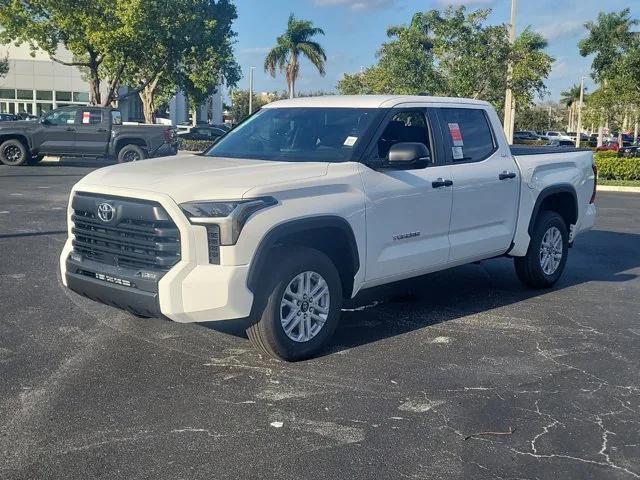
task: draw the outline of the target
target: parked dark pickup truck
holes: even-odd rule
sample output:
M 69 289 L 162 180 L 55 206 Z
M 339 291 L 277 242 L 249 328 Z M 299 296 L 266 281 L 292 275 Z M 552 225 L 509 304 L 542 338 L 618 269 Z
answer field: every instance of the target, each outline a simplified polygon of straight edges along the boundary
M 149 157 L 172 155 L 177 152 L 177 143 L 175 131 L 172 127 L 157 125 L 122 125 L 120 111 L 105 107 L 69 106 L 53 110 L 37 121 L 24 121 L 0 122 L 0 162 L 6 165 L 17 166 L 37 163 L 46 155 L 61 156 L 113 158 L 121 162 L 139 160 Z

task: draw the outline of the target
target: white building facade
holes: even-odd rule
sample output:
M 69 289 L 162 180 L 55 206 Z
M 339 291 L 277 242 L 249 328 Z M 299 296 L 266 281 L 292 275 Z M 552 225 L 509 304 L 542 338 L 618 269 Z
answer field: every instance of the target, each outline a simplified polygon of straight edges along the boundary
M 85 105 L 89 102 L 88 83 L 79 69 L 52 61 L 46 53 L 38 51 L 33 56 L 27 45 L 0 47 L 0 54 L 7 57 L 9 61 L 9 73 L 0 80 L 0 113 L 24 113 L 38 116 L 49 110 L 72 104 Z M 197 113 L 197 123 L 222 123 L 222 96 L 220 91 L 209 98 L 200 108 Z M 185 96 L 180 92 L 170 101 L 167 122 L 176 125 L 190 122 L 190 115 Z M 123 120 L 129 122 L 144 122 L 142 106 L 138 95 L 131 95 L 119 102 L 118 108 L 122 113 Z M 72 54 L 63 50 L 57 53 L 60 59 L 69 63 L 72 59 Z M 127 92 L 127 87 L 122 87 L 121 93 Z

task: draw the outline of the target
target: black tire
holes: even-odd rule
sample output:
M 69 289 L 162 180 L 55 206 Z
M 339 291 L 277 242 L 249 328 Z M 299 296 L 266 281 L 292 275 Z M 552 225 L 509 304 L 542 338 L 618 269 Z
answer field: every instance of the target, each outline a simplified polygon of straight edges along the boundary
M 548 288 L 554 285 L 558 280 L 562 274 L 565 267 L 568 255 L 569 246 L 568 229 L 563 218 L 558 213 L 551 211 L 544 211 L 539 214 L 535 224 L 526 256 L 522 257 L 515 257 L 514 261 L 516 273 L 519 279 L 526 285 L 536 289 Z M 560 263 L 554 271 L 549 273 L 545 272 L 541 264 L 541 252 L 543 239 L 546 233 L 555 227 L 559 231 L 562 239 L 562 255 L 560 259 Z
M 13 166 L 20 166 L 28 164 L 31 159 L 31 156 L 24 144 L 18 140 L 14 139 L 4 141 L 0 146 L 0 162 L 6 165 Z
M 274 251 L 266 271 L 270 276 L 263 279 L 263 288 L 256 298 L 259 305 L 264 305 L 264 310 L 256 314 L 260 316 L 259 321 L 247 328 L 247 334 L 253 345 L 263 352 L 271 356 L 288 361 L 297 361 L 312 357 L 324 347 L 332 336 L 338 323 L 341 312 L 343 294 L 341 281 L 337 269 L 330 259 L 323 253 L 310 248 L 296 247 L 281 251 Z M 281 306 L 282 298 L 290 282 L 304 272 L 314 272 L 326 282 L 329 292 L 329 305 L 327 318 L 315 335 L 307 341 L 295 341 L 286 333 L 281 321 L 281 310 L 289 307 Z M 313 312 L 307 301 L 297 308 L 301 312 Z M 298 334 L 302 327 L 298 326 Z M 292 322 L 298 318 L 294 317 Z
M 139 146 L 134 144 L 130 144 L 124 146 L 118 153 L 117 159 L 118 163 L 122 163 L 134 161 L 142 160 L 146 158 L 146 154 L 144 150 Z

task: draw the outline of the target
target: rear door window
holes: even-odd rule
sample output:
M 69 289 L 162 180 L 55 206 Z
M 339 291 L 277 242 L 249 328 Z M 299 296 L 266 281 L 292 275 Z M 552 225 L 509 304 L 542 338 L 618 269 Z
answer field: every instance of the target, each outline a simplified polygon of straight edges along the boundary
M 494 135 L 484 110 L 469 108 L 440 108 L 439 113 L 443 133 L 450 146 L 450 157 L 454 163 L 467 162 L 476 162 L 484 160 L 493 154 L 497 149 Z

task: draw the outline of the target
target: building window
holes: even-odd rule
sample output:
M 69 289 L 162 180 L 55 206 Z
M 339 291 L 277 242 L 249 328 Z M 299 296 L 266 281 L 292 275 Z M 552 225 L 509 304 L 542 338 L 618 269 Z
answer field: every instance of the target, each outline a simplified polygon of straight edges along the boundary
M 37 115 L 40 116 L 44 113 L 51 111 L 53 109 L 53 105 L 49 103 L 38 103 L 37 106 Z
M 15 89 L 0 89 L 0 98 L 9 99 L 14 99 L 16 98 L 16 94 Z
M 72 95 L 70 91 L 56 91 L 56 101 L 61 101 L 70 102 L 72 97 Z
M 17 92 L 17 98 L 20 100 L 33 100 L 33 90 L 22 90 L 18 89 Z
M 89 102 L 89 96 L 88 92 L 73 92 L 73 101 L 76 102 Z
M 37 90 L 36 93 L 36 100 L 42 100 L 49 101 L 53 100 L 53 92 L 51 91 L 45 91 Z

